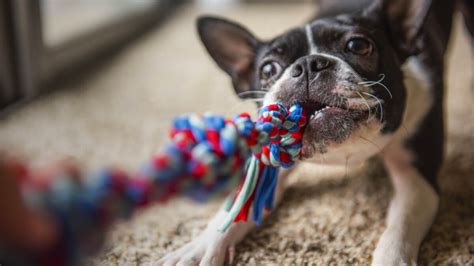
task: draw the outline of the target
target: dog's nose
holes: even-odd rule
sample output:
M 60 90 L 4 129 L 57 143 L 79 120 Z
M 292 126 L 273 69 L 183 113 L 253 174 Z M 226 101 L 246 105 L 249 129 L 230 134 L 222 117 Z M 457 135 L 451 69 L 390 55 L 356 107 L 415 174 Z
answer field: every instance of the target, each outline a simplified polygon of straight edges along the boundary
M 306 72 L 309 74 L 313 74 L 319 72 L 332 66 L 332 61 L 324 56 L 318 55 L 311 55 L 300 58 L 296 61 L 292 68 L 290 72 L 290 74 L 293 78 L 297 78 L 301 76 Z
M 295 78 L 296 78 L 302 75 L 304 71 L 303 67 L 299 64 L 295 64 L 292 69 L 291 68 L 290 75 Z
M 311 56 L 307 58 L 307 64 L 310 71 L 311 72 L 318 72 L 325 69 L 329 68 L 331 64 L 329 60 L 323 56 Z

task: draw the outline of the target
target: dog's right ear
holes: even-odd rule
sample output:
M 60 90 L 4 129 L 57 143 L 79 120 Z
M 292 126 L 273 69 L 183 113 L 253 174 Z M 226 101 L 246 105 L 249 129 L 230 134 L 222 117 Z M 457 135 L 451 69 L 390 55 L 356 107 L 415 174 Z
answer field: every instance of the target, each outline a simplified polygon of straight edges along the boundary
M 431 0 L 373 0 L 372 4 L 365 10 L 364 15 L 370 18 L 375 19 L 388 26 L 389 34 L 393 43 L 403 59 L 420 52 L 422 29 L 431 6 Z
M 254 62 L 259 41 L 247 30 L 241 26 L 233 22 L 224 19 L 213 17 L 200 17 L 197 21 L 197 27 L 199 35 L 208 52 L 218 65 L 222 69 L 231 76 L 235 91 L 238 93 L 251 90 L 252 78 L 254 72 Z

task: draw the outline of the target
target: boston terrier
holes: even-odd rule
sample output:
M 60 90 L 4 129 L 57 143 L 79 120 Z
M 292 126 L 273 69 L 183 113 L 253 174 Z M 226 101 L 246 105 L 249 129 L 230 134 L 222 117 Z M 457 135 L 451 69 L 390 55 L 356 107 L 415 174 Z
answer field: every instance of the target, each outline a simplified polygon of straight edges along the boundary
M 413 265 L 417 263 L 418 250 L 437 213 L 439 198 L 436 180 L 443 158 L 444 132 L 443 110 L 444 56 L 447 46 L 455 7 L 454 1 L 436 0 L 320 0 L 320 10 L 317 16 L 305 25 L 290 30 L 269 41 L 260 40 L 242 26 L 222 18 L 202 17 L 198 19 L 197 27 L 202 42 L 219 67 L 229 75 L 236 93 L 242 98 L 259 98 L 262 104 L 281 102 L 287 106 L 300 102 L 309 113 L 310 119 L 305 130 L 302 153 L 306 161 L 321 163 L 321 153 L 325 164 L 357 165 L 375 155 L 381 157 L 390 176 L 395 192 L 389 206 L 385 229 L 372 255 L 372 265 Z M 161 259 L 160 265 L 220 265 L 233 258 L 234 247 L 256 224 L 252 221 L 235 223 L 224 233 L 216 231 L 226 214 L 222 209 L 210 222 L 206 229 L 191 242 Z M 290 171 L 280 173 L 274 201 L 279 202 L 285 189 L 285 180 Z

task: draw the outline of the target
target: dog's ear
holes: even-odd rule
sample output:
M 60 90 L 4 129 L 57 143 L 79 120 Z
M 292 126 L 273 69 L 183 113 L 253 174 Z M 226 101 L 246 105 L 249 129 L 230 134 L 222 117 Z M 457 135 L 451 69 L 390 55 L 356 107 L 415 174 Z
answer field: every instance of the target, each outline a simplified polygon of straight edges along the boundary
M 365 10 L 364 15 L 370 18 L 375 19 L 388 26 L 390 38 L 398 50 L 404 58 L 416 54 L 420 52 L 420 45 L 422 29 L 427 17 L 431 4 L 431 0 L 376 0 Z
M 252 80 L 252 76 L 254 72 L 254 61 L 256 56 L 256 52 L 259 42 L 250 32 L 243 27 L 233 22 L 224 19 L 213 17 L 202 17 L 197 20 L 197 27 L 199 35 L 208 52 L 218 65 L 222 69 L 231 76 L 236 93 L 247 91 L 251 89 Z

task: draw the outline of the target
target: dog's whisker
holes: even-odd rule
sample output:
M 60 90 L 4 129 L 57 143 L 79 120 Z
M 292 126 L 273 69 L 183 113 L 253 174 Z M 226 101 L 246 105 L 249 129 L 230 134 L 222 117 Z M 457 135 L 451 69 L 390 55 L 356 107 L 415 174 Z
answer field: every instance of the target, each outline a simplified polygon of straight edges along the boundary
M 384 80 L 385 76 L 386 75 L 382 73 L 378 76 L 380 77 L 379 80 L 373 81 L 369 80 L 365 80 L 359 83 L 363 84 L 367 84 L 372 83 L 376 84 L 382 82 Z
M 381 82 L 385 79 L 385 74 L 381 73 L 383 74 L 378 75 L 380 76 L 379 80 L 373 81 L 369 80 L 358 82 L 358 85 L 361 85 L 367 87 L 371 87 L 376 85 L 380 85 L 381 86 L 386 90 L 389 95 L 391 99 L 393 99 L 393 95 L 387 86 Z
M 262 98 L 246 98 L 241 100 L 245 101 L 258 102 L 264 102 L 264 99 Z
M 264 100 L 264 96 L 266 95 L 266 91 L 258 90 L 254 91 L 246 91 L 238 93 L 237 94 L 238 96 L 243 97 L 245 97 L 241 99 L 245 101 L 258 102 L 263 102 Z M 254 97 L 246 97 L 244 96 L 248 96 L 249 95 Z
M 384 72 L 383 74 L 382 72 L 380 75 L 379 73 L 379 78 L 380 76 L 379 80 L 375 81 L 378 83 L 382 82 L 384 80 L 385 76 Z
M 245 96 L 259 94 L 264 95 L 268 92 L 266 91 L 260 90 L 256 90 L 254 91 L 246 91 L 238 93 L 236 94 L 239 96 L 243 96 L 241 97 Z
M 407 137 L 411 136 L 410 135 L 408 130 L 404 124 L 402 123 L 401 125 L 405 131 Z
M 245 97 L 247 98 L 243 98 L 242 100 L 251 99 L 264 99 L 264 97 Z
M 369 114 L 367 121 L 367 122 L 371 122 L 370 121 L 372 118 L 372 111 L 370 106 L 365 98 L 357 91 L 355 91 L 359 96 L 360 98 L 364 100 L 364 104 L 367 106 Z
M 380 110 L 381 114 L 380 118 L 380 122 L 382 122 L 384 114 L 383 109 L 382 101 L 377 97 L 374 95 L 370 93 L 364 92 L 360 92 L 367 96 L 371 97 L 377 101 L 379 106 L 380 106 Z
M 387 92 L 392 100 L 393 98 L 393 96 L 391 92 L 386 85 L 380 82 L 378 83 L 376 83 L 382 86 Z
M 375 146 L 378 150 L 380 152 L 383 150 L 374 142 L 368 139 L 361 136 L 358 137 L 370 143 Z

